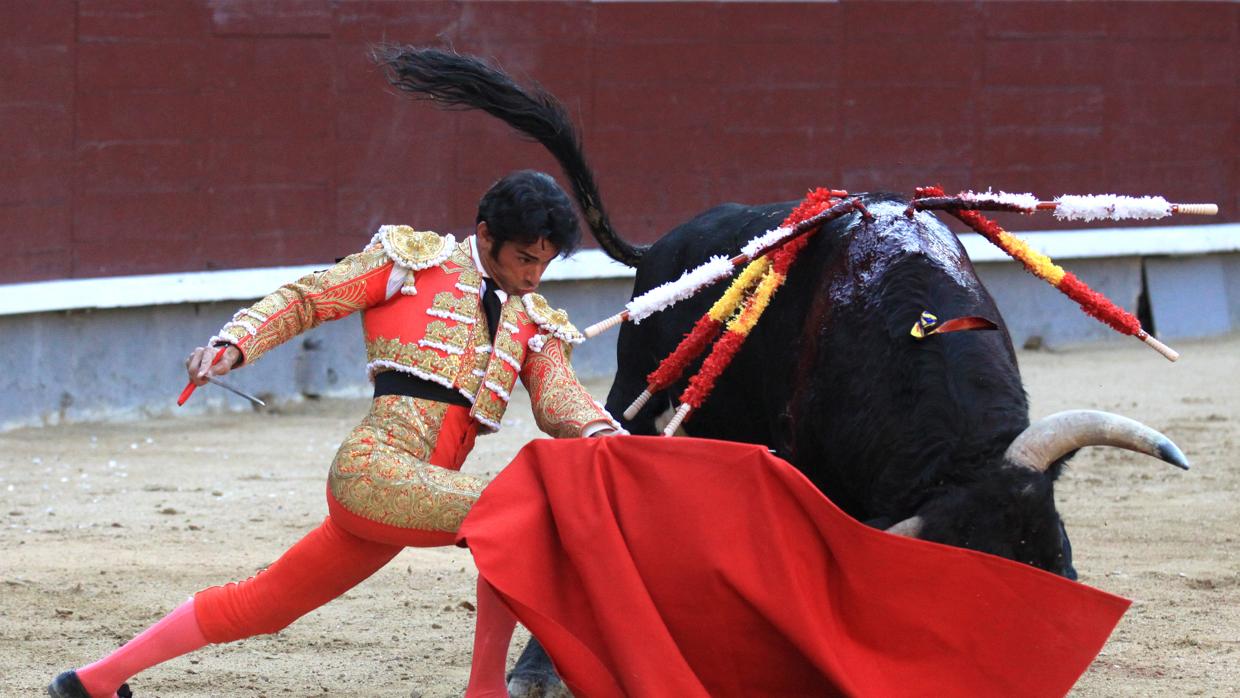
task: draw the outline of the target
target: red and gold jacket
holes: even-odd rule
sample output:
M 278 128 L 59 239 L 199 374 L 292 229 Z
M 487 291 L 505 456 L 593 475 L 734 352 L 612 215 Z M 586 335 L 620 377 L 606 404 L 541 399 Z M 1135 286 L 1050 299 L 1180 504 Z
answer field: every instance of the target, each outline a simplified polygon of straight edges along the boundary
M 475 260 L 473 237 L 457 244 L 453 237 L 401 226 L 383 226 L 365 249 L 326 269 L 285 285 L 253 305 L 239 310 L 211 341 L 211 345 L 233 344 L 241 351 L 243 363 L 252 363 L 272 348 L 321 323 L 361 310 L 370 377 L 383 370 L 403 371 L 460 391 L 472 404 L 471 414 L 485 432 L 498 430 L 514 384 L 519 376 L 530 395 L 538 428 L 554 437 L 579 437 L 585 427 L 598 423 L 619 426 L 579 383 L 569 363 L 572 345 L 584 340 L 562 310 L 551 308 L 541 295 L 509 296 L 502 306 L 493 342 L 489 336 L 481 300 L 483 276 Z

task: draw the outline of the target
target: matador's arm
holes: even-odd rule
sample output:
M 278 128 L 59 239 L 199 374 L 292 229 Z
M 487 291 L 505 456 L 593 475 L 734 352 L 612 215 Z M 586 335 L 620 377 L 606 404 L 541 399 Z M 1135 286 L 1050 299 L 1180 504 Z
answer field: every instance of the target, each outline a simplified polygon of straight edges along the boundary
M 594 400 L 578 380 L 570 364 L 571 345 L 560 338 L 547 336 L 541 347 L 525 360 L 520 377 L 530 395 L 535 420 L 540 430 L 555 438 L 574 438 L 587 435 L 600 427 L 605 427 L 620 430 L 620 426 L 604 408 Z
M 359 310 L 382 302 L 397 292 L 413 293 L 412 279 L 415 272 L 441 263 L 451 251 L 455 243 L 451 235 L 441 236 L 429 231 L 416 231 L 408 226 L 383 226 L 365 249 L 344 259 L 328 269 L 312 273 L 283 286 L 253 305 L 238 311 L 210 341 L 211 346 L 234 345 L 241 351 L 241 363 L 252 363 L 272 348 L 326 321 L 339 319 Z
M 243 364 L 252 363 L 272 348 L 326 321 L 337 319 L 384 300 L 388 278 L 394 265 L 380 246 L 372 245 L 362 252 L 349 256 L 326 270 L 314 272 L 281 287 L 252 305 L 238 311 L 211 340 L 213 347 L 231 343 L 240 350 Z

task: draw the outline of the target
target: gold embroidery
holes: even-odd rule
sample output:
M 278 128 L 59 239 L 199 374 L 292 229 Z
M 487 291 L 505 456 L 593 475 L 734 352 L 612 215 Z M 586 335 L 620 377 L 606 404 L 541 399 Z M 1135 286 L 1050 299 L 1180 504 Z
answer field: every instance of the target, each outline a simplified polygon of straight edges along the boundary
M 247 315 L 267 318 L 252 335 L 239 324 L 226 325 L 220 336 L 232 339 L 242 351 L 248 363 L 252 363 L 272 348 L 326 321 L 340 318 L 365 307 L 368 282 L 391 262 L 380 250 L 372 248 L 350 256 L 326 270 L 312 273 L 281 287 L 244 311 Z
M 507 402 L 497 395 L 490 389 L 483 387 L 478 392 L 470 415 L 478 420 L 487 431 L 493 432 L 498 430 L 501 419 L 507 408 Z
M 418 270 L 439 264 L 450 255 L 455 242 L 451 235 L 443 236 L 430 231 L 418 231 L 406 225 L 381 226 L 378 237 L 387 253 L 395 261 L 403 266 Z
M 513 333 L 506 327 L 504 323 L 512 324 L 509 313 L 505 313 L 497 330 L 496 335 L 495 348 L 517 362 L 517 367 L 511 368 L 514 372 L 519 371 L 519 367 L 524 357 L 525 349 L 524 345 L 514 337 Z
M 403 396 L 390 395 L 375 398 L 369 413 L 342 443 L 329 473 L 329 486 L 334 497 L 349 511 L 374 521 L 404 528 L 455 532 L 486 484 L 482 479 L 429 464 L 426 460 L 434 450 L 447 405 Z
M 239 324 L 229 323 L 217 333 L 217 336 L 223 339 L 228 340 L 235 344 L 239 343 L 241 339 L 246 337 L 251 333 Z
M 478 272 L 468 269 L 461 272 L 458 282 L 462 285 L 482 289 L 484 282 L 483 277 Z
M 614 423 L 606 411 L 601 408 L 578 381 L 570 365 L 571 346 L 562 340 L 551 338 L 545 344 L 541 352 L 530 354 L 521 375 L 524 384 L 529 392 L 536 423 L 543 432 L 557 438 L 571 438 L 580 436 L 582 428 L 591 422 L 604 421 Z
M 544 297 L 536 293 L 531 293 L 522 297 L 524 308 L 533 322 L 561 339 L 573 344 L 584 342 L 584 337 L 569 321 L 566 311 L 551 307 Z
M 454 321 L 450 324 L 442 320 L 434 320 L 427 324 L 424 337 L 427 342 L 434 342 L 429 346 L 444 345 L 462 353 L 473 347 L 467 347 L 467 342 L 470 334 L 468 325 Z M 448 352 L 441 346 L 435 347 Z M 447 353 L 457 353 L 455 350 Z
M 546 324 L 564 325 L 568 323 L 567 313 L 561 309 L 552 308 L 543 296 L 533 292 L 527 301 L 526 306 L 532 318 L 541 325 Z
M 447 291 L 439 291 L 432 301 L 431 310 L 447 313 L 476 322 L 479 303 L 477 297 L 464 296 Z M 439 317 L 433 313 L 432 316 Z
M 462 392 L 467 394 L 472 401 L 479 389 L 482 379 L 480 373 L 484 372 L 491 355 L 490 351 L 482 352 L 476 350 L 481 346 L 489 349 L 488 332 L 485 321 L 481 319 L 470 326 L 470 332 L 466 341 L 465 350 L 454 383 Z
M 483 282 L 481 275 L 475 266 L 471 249 L 468 239 L 458 243 L 442 266 L 443 270 L 450 274 L 459 274 L 456 283 L 474 288 L 481 289 Z
M 484 424 L 496 428 L 506 410 L 508 399 L 515 384 L 526 350 L 508 328 L 523 323 L 520 300 L 510 296 L 502 307 L 493 349 L 487 357 L 482 386 L 478 388 L 472 414 Z M 505 361 L 504 356 L 517 363 L 515 367 Z
M 480 362 L 467 362 L 463 363 L 464 370 L 460 374 L 454 383 L 461 392 L 468 395 L 472 402 L 476 397 L 482 383 L 483 377 L 474 372 L 475 368 L 482 373 L 484 365 Z
M 410 367 L 421 373 L 437 377 L 444 381 L 451 381 L 458 366 L 458 359 L 451 355 L 445 355 L 441 352 L 403 343 L 398 339 L 389 339 L 380 337 L 367 342 L 368 360 L 372 363 L 376 361 Z

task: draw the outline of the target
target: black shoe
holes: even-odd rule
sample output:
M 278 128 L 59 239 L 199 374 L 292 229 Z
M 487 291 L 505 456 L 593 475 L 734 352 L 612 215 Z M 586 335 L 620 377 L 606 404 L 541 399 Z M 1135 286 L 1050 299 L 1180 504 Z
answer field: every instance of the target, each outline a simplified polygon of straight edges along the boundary
M 64 672 L 57 676 L 47 688 L 48 695 L 52 698 L 91 698 L 81 683 L 75 671 L 71 671 Z
M 67 671 L 57 676 L 47 688 L 48 695 L 52 698 L 90 698 L 75 671 Z M 118 698 L 133 698 L 132 692 L 126 682 L 116 692 Z

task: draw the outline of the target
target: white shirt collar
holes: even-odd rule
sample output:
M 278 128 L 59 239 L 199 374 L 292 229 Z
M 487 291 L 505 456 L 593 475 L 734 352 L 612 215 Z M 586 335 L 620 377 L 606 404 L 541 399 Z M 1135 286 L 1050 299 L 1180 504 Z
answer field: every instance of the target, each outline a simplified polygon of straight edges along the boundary
M 491 278 L 482 263 L 479 250 L 476 239 L 476 235 L 470 235 L 468 238 L 474 263 L 481 276 L 485 279 Z M 495 292 L 501 303 L 506 302 L 508 295 L 504 290 L 496 286 Z M 484 289 L 480 288 L 479 293 L 480 297 Z

